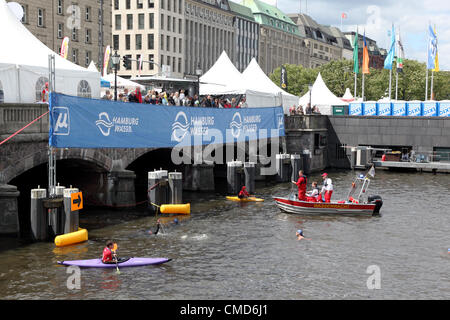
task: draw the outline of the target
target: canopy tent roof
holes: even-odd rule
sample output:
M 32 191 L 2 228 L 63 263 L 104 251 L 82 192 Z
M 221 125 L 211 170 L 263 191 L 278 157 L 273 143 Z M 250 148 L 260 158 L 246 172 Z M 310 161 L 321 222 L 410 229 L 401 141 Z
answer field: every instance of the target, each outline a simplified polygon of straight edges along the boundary
M 136 89 L 136 87 L 140 87 L 141 91 L 142 90 L 146 89 L 144 88 L 146 87 L 136 82 L 117 76 L 117 87 L 120 88 Z M 102 78 L 110 83 L 111 87 L 115 87 L 115 75 L 113 74 L 107 74 L 106 76 L 102 77 Z
M 200 95 L 212 95 L 235 94 L 245 94 L 247 86 L 243 80 L 242 75 L 229 58 L 226 52 L 224 50 L 222 53 L 214 64 L 204 75 L 200 77 Z
M 49 55 L 55 56 L 56 82 L 55 89 L 59 92 L 70 95 L 76 95 L 96 97 L 100 95 L 100 73 L 96 71 L 91 71 L 75 64 L 65 59 L 50 49 L 30 32 L 18 19 L 16 15 L 9 8 L 5 0 L 0 0 L 0 41 L 3 45 L 0 51 L 0 80 L 4 90 L 5 102 L 35 102 L 40 90 L 47 80 L 49 73 Z
M 310 90 L 303 96 L 299 100 L 299 105 L 305 106 L 309 103 L 311 98 L 311 107 L 316 106 L 327 106 L 325 107 L 337 106 L 348 105 L 348 102 L 344 102 L 344 101 L 337 97 L 329 90 L 324 81 L 320 73 L 319 73 L 314 84 L 312 88 L 311 96 L 310 98 Z
M 355 99 L 351 93 L 349 88 L 346 88 L 345 94 L 344 95 L 341 99 L 346 102 L 350 102 L 355 101 Z

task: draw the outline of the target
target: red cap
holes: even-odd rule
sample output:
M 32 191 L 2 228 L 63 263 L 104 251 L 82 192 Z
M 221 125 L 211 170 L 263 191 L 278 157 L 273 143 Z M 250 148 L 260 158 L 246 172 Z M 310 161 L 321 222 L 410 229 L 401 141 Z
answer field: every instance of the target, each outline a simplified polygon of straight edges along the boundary
M 328 176 L 327 173 L 324 173 L 323 172 L 322 177 L 327 176 Z

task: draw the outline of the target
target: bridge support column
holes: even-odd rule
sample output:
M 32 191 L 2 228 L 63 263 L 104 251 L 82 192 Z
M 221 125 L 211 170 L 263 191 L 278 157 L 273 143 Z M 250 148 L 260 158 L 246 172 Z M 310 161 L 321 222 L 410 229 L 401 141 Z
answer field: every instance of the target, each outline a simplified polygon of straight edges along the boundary
M 191 191 L 215 191 L 214 176 L 214 164 L 210 163 L 203 163 L 201 164 L 186 165 L 185 170 L 185 179 L 183 189 Z
M 135 172 L 128 170 L 122 170 L 118 171 L 112 171 L 108 174 L 107 203 L 108 206 L 117 207 L 131 207 L 136 204 L 135 195 L 135 186 L 134 181 L 136 177 Z
M 71 209 L 71 205 L 72 201 L 71 198 L 71 194 L 79 192 L 79 188 L 67 188 L 63 190 L 64 200 L 65 223 L 64 224 L 64 234 L 70 233 L 73 232 L 78 231 L 79 223 L 79 210 L 73 211 Z
M 44 207 L 44 200 L 47 195 L 47 189 L 40 189 L 38 186 L 38 189 L 31 189 L 31 206 L 30 210 L 32 238 L 35 241 L 42 241 L 47 240 L 48 236 L 48 228 L 47 211 Z
M 242 181 L 242 169 L 243 163 L 240 161 L 232 161 L 227 163 L 227 190 L 229 194 L 235 195 L 239 192 L 243 184 Z
M 170 199 L 170 204 L 182 204 L 182 189 L 183 191 L 182 173 L 180 172 L 172 172 L 168 174 L 169 189 Z
M 289 180 L 290 166 L 290 159 L 289 161 L 290 155 L 288 154 L 277 154 L 276 157 L 277 178 L 278 183 L 279 182 L 288 182 Z
M 17 199 L 20 193 L 15 186 L 4 184 L 0 184 L 0 234 L 5 235 L 12 235 L 19 236 L 19 227 L 18 210 Z
M 298 154 L 292 154 L 291 157 L 291 166 L 292 170 L 291 179 L 293 181 L 297 181 L 299 177 L 299 170 L 303 170 L 302 161 L 301 156 Z
M 255 191 L 255 183 L 256 167 L 256 163 L 252 162 L 247 162 L 245 163 L 244 163 L 245 183 L 246 188 L 248 193 L 253 194 Z

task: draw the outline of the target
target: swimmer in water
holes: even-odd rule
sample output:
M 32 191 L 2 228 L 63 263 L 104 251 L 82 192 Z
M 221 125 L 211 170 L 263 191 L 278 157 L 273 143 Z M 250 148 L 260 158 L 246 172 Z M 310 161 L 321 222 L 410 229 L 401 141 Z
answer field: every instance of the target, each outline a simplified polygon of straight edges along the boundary
M 158 218 L 156 226 L 156 230 L 155 231 L 149 230 L 148 232 L 149 234 L 153 234 L 156 235 L 158 233 L 161 226 L 160 218 L 159 220 Z
M 303 234 L 303 231 L 300 229 L 296 231 L 297 240 L 303 240 L 301 239 L 310 240 L 312 239 L 305 238 Z

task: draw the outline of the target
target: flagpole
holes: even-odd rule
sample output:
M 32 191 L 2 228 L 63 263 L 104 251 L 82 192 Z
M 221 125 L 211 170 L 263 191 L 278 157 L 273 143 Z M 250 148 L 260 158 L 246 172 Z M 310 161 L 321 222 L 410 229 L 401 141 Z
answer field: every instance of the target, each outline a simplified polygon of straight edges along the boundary
M 355 72 L 354 87 L 354 97 L 356 100 L 357 92 L 357 73 Z
M 427 66 L 426 73 L 426 81 L 425 96 L 425 101 L 427 101 L 428 89 L 428 68 Z
M 365 80 L 364 82 L 365 78 L 365 74 L 363 72 L 362 75 L 362 101 L 364 101 L 364 86 Z
M 391 67 L 389 75 L 389 100 L 391 100 L 391 96 L 392 80 L 392 64 Z
M 396 85 L 395 96 L 395 100 L 398 100 L 398 71 L 397 69 L 396 76 Z
M 433 86 L 434 74 L 434 70 L 432 70 L 431 81 L 431 89 L 430 96 L 430 100 L 433 100 Z

